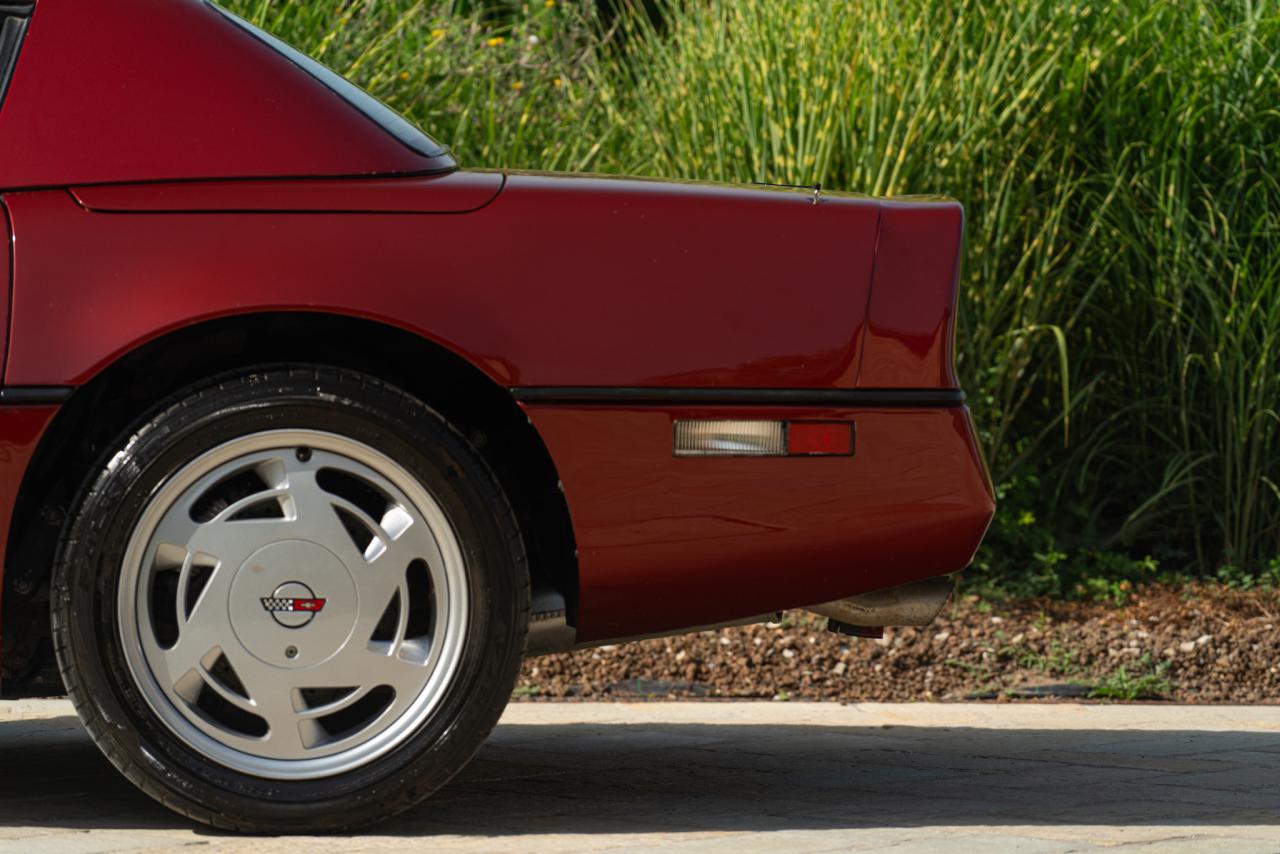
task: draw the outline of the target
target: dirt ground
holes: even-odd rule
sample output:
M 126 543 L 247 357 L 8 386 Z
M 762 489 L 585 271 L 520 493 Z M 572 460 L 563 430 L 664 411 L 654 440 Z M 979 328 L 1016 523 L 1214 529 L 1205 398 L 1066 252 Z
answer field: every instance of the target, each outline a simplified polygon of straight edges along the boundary
M 994 602 L 963 594 L 928 628 L 889 629 L 881 639 L 852 638 L 826 631 L 824 619 L 800 611 L 786 612 L 780 621 L 528 659 L 515 693 L 518 699 L 734 698 L 856 701 L 995 700 L 1037 699 L 1163 700 L 1187 703 L 1280 703 L 1280 591 L 1235 591 L 1216 585 L 1142 588 L 1124 605 L 1050 601 Z

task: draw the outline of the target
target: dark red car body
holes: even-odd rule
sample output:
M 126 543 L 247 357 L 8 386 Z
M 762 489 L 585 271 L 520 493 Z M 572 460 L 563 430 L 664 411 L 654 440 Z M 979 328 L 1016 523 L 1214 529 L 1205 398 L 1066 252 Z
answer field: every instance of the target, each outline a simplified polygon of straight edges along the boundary
M 231 368 L 278 343 L 305 342 L 306 357 L 369 369 L 383 360 L 438 408 L 479 413 L 468 427 L 513 496 L 539 572 L 564 595 L 578 643 L 650 634 L 817 603 L 961 570 L 972 558 L 993 512 L 993 496 L 951 360 L 962 208 L 944 199 L 883 200 L 804 190 L 458 169 L 448 155 L 429 156 L 400 143 L 295 66 L 197 0 L 37 0 L 0 111 L 0 233 L 6 234 L 3 389 L 0 393 L 0 543 L 4 553 L 5 656 L 26 659 L 36 623 L 21 614 L 40 595 L 76 462 L 95 454 L 94 423 L 113 408 L 136 410 L 192 376 Z M 672 423 L 678 417 L 852 422 L 857 446 L 847 457 L 681 458 L 672 455 Z M 118 51 L 122 28 L 141 22 L 150 52 Z M 503 458 L 505 446 L 540 461 L 526 468 Z M 5 660 L 9 680 L 24 669 Z

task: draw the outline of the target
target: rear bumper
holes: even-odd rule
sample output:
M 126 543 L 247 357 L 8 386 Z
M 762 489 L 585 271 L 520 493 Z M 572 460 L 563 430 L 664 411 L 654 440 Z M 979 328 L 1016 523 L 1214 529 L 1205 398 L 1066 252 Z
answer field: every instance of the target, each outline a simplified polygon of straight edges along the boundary
M 810 605 L 961 570 L 970 562 L 994 513 L 994 500 L 966 407 L 884 408 L 539 405 L 524 404 L 557 464 L 573 520 L 579 552 L 578 641 L 586 642 L 716 623 L 780 609 Z M 793 458 L 674 458 L 671 446 L 671 421 L 676 418 L 811 419 L 854 420 L 857 452 L 851 457 Z

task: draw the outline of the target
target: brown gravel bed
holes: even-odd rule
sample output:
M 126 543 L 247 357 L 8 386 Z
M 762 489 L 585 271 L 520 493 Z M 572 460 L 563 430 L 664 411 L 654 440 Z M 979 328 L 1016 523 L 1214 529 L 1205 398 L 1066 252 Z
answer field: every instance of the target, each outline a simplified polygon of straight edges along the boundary
M 1124 607 L 1092 603 L 1047 601 L 991 602 L 972 595 L 959 597 L 929 628 L 888 630 L 880 640 L 850 638 L 825 631 L 825 621 L 801 611 L 787 612 L 780 622 L 718 630 L 529 659 L 514 694 L 519 699 L 576 699 L 699 698 L 834 700 L 844 702 L 1088 697 L 1107 687 L 1115 698 L 1204 703 L 1278 703 L 1280 693 L 1280 591 L 1244 591 L 1198 586 L 1142 588 Z

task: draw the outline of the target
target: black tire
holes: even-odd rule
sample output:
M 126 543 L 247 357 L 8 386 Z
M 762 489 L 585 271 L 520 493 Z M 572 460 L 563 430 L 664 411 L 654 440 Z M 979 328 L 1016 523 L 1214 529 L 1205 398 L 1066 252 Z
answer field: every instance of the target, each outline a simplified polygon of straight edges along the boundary
M 66 689 L 90 735 L 113 764 L 138 787 L 168 807 L 199 822 L 224 829 L 274 833 L 339 831 L 376 822 L 414 805 L 446 783 L 468 761 L 496 723 L 511 693 L 522 659 L 529 612 L 529 583 L 524 548 L 511 506 L 481 456 L 442 417 L 411 396 L 367 376 L 318 366 L 266 366 L 213 380 L 175 395 L 120 438 L 82 489 L 59 548 L 52 579 L 52 636 Z M 435 498 L 453 526 L 467 567 L 468 618 L 459 665 L 430 714 L 392 751 L 346 773 L 317 779 L 275 780 L 245 774 L 214 762 L 177 737 L 145 702 L 124 658 L 116 604 L 124 551 L 149 497 L 172 473 L 208 449 L 240 436 L 280 428 L 324 430 L 370 445 L 409 471 Z

